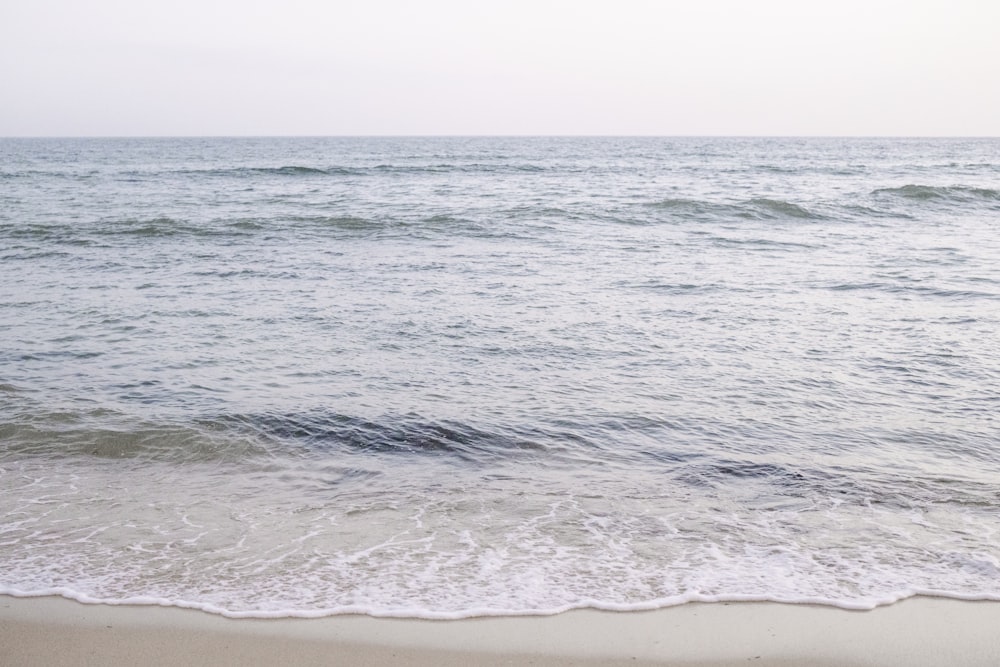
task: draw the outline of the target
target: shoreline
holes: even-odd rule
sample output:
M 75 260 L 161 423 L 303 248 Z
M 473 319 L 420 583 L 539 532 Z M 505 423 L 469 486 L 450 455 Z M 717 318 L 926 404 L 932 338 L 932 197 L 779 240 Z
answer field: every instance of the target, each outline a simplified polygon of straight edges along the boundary
M 812 665 L 830 667 L 872 665 L 1000 665 L 1000 602 L 917 597 L 868 611 L 852 611 L 826 606 L 764 602 L 692 603 L 650 611 L 617 612 L 583 609 L 550 616 L 481 617 L 457 620 L 404 619 L 346 615 L 319 618 L 234 619 L 177 607 L 90 605 L 59 597 L 25 598 L 0 595 L 0 660 L 6 665 L 74 665 L 119 663 L 172 666 L 194 664 L 232 665 L 289 663 L 299 665 L 621 665 Z

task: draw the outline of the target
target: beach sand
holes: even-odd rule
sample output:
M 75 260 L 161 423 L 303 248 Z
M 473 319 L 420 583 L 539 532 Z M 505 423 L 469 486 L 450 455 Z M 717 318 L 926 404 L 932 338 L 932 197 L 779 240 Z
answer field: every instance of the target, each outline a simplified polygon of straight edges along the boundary
M 581 610 L 545 617 L 495 617 L 448 621 L 339 616 L 316 619 L 231 619 L 191 610 L 166 607 L 86 605 L 62 598 L 20 598 L 0 596 L 0 662 L 4 665 L 95 665 L 118 664 L 155 665 L 612 665 L 820 665 L 824 666 L 905 665 L 1000 665 L 1000 604 L 919 597 L 864 613 L 820 606 L 767 603 L 690 604 L 653 611 L 623 613 Z

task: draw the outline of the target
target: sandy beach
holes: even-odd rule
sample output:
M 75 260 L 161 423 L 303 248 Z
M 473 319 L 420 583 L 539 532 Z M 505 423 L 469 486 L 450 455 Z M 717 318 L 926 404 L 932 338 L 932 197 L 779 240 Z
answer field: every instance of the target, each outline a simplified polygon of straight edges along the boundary
M 183 665 L 195 664 L 232 665 L 289 663 L 299 665 L 614 665 L 618 664 L 721 665 L 812 665 L 856 667 L 866 665 L 1000 665 L 1000 603 L 915 598 L 865 613 L 827 607 L 768 603 L 691 604 L 648 612 L 621 613 L 581 610 L 548 617 L 511 617 L 440 621 L 342 616 L 313 619 L 236 620 L 179 608 L 87 605 L 60 598 L 19 598 L 3 596 L 0 601 L 0 660 L 6 665 L 88 665 L 111 664 Z

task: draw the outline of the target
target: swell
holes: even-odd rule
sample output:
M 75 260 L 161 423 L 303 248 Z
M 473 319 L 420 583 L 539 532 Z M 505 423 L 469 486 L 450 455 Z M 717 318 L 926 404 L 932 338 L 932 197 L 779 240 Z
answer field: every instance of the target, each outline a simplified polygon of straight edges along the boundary
M 211 223 L 200 223 L 168 216 L 142 217 L 98 220 L 82 223 L 66 223 L 62 222 L 0 225 L 0 237 L 21 240 L 50 242 L 67 245 L 93 245 L 115 238 L 142 240 L 191 236 L 196 237 L 221 237 L 239 235 L 244 236 L 253 228 L 241 225 L 235 220 L 232 225 L 221 226 Z
M 460 236 L 485 238 L 510 237 L 518 234 L 519 221 L 513 216 L 507 216 L 512 224 L 507 227 L 457 215 L 419 215 L 420 211 L 404 216 L 362 216 L 345 214 L 281 215 L 270 218 L 246 218 L 238 217 L 201 221 L 165 216 L 93 221 L 81 223 L 53 223 L 0 224 L 0 237 L 16 241 L 77 246 L 92 246 L 113 243 L 116 239 L 125 242 L 144 242 L 157 239 L 212 238 L 223 244 L 227 238 L 238 240 L 264 235 L 294 238 L 304 233 L 320 237 L 365 237 L 386 235 L 419 238 Z M 38 248 L 30 248 L 33 259 Z M 29 257 L 11 256 L 15 259 Z
M 627 220 L 634 223 L 673 221 L 711 222 L 736 222 L 741 220 L 787 222 L 818 222 L 831 220 L 850 221 L 872 224 L 874 219 L 887 218 L 902 220 L 913 219 L 914 207 L 923 204 L 960 210 L 978 208 L 992 211 L 1000 209 L 1000 189 L 960 186 L 905 185 L 901 187 L 875 189 L 865 197 L 849 197 L 821 202 L 821 211 L 814 205 L 807 206 L 790 200 L 762 197 L 756 197 L 738 201 L 721 201 L 687 198 L 669 198 L 644 205 L 654 214 Z
M 1000 300 L 1000 292 L 992 292 L 979 290 L 955 289 L 929 285 L 916 285 L 874 281 L 864 282 L 838 283 L 826 286 L 826 289 L 836 292 L 878 292 L 895 295 L 942 299 L 959 302 L 970 300 Z
M 317 166 L 293 165 L 250 167 L 226 167 L 207 169 L 190 169 L 173 171 L 141 173 L 145 177 L 174 174 L 181 175 L 246 179 L 263 177 L 313 178 L 320 177 L 373 176 L 392 174 L 410 175 L 459 173 L 476 174 L 530 174 L 551 171 L 551 167 L 530 163 L 511 163 L 503 162 L 493 163 L 472 162 L 468 163 L 404 164 L 383 163 L 374 165 L 354 166 Z
M 88 411 L 19 411 L 0 422 L 3 456 L 52 458 L 143 459 L 177 463 L 201 462 L 246 463 L 256 460 L 299 459 L 334 461 L 342 454 L 375 457 L 390 461 L 419 460 L 474 469 L 505 465 L 525 465 L 574 470 L 596 464 L 662 475 L 673 484 L 691 488 L 724 490 L 737 480 L 757 480 L 782 496 L 817 499 L 832 495 L 864 504 L 883 498 L 905 499 L 907 503 L 948 502 L 1000 504 L 1000 492 L 968 475 L 961 480 L 950 479 L 942 469 L 931 475 L 915 470 L 903 484 L 896 477 L 897 469 L 801 464 L 798 449 L 754 456 L 741 455 L 698 438 L 699 433 L 725 430 L 726 424 L 712 420 L 616 419 L 481 422 L 436 418 L 413 414 L 387 414 L 374 419 L 327 410 L 207 415 L 192 419 L 162 420 L 141 419 L 112 410 L 97 409 Z M 942 433 L 915 430 L 899 433 L 813 435 L 810 447 L 848 451 L 862 442 L 898 443 L 917 453 L 922 446 L 976 465 L 983 474 L 1000 464 L 987 437 L 948 438 Z M 23 392 L 10 384 L 0 388 L 12 398 Z M 783 437 L 777 429 L 769 437 Z
M 906 200 L 914 202 L 953 202 L 958 203 L 981 202 L 1000 202 L 1000 189 L 984 188 L 964 186 L 934 186 L 911 184 L 899 187 L 875 189 L 871 194 L 878 198 L 892 198 Z
M 55 457 L 142 458 L 178 462 L 204 461 L 237 462 L 260 456 L 326 456 L 339 452 L 377 455 L 426 456 L 460 462 L 482 464 L 499 459 L 543 454 L 548 448 L 544 441 L 498 427 L 491 429 L 467 423 L 407 416 L 387 416 L 378 421 L 327 411 L 281 414 L 274 413 L 208 416 L 188 421 L 158 421 L 142 420 L 105 410 L 85 412 L 22 412 L 0 422 L 0 437 L 5 443 L 6 455 Z M 5 391 L 16 392 L 12 385 L 2 385 Z
M 105 410 L 95 410 L 87 412 L 63 412 L 21 413 L 0 422 L 0 438 L 5 442 L 3 456 L 26 456 L 59 459 L 70 457 L 117 459 L 150 459 L 174 462 L 241 462 L 267 453 L 266 448 L 256 441 L 219 428 L 211 422 L 176 423 L 139 420 Z
M 647 205 L 653 209 L 665 212 L 672 218 L 676 218 L 699 221 L 714 221 L 738 219 L 751 220 L 761 220 L 816 221 L 825 220 L 826 216 L 796 203 L 780 199 L 762 198 L 753 198 L 733 203 L 681 198 L 669 198 Z

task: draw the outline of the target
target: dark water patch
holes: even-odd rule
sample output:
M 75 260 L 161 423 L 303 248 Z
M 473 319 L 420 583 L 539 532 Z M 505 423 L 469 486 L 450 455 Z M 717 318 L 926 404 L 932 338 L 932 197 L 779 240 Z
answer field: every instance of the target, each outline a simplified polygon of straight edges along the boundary
M 731 459 L 715 459 L 707 462 L 690 463 L 678 468 L 674 478 L 679 481 L 696 487 L 724 489 L 739 481 L 757 480 L 765 483 L 784 493 L 803 493 L 817 486 L 826 488 L 829 484 L 830 473 L 828 471 L 803 467 L 799 468 L 781 464 Z
M 739 487 L 751 495 L 743 501 L 749 506 L 768 503 L 767 496 L 790 497 L 802 499 L 816 505 L 827 505 L 831 502 L 868 506 L 877 506 L 908 510 L 929 510 L 936 504 L 953 504 L 969 506 L 994 506 L 1000 499 L 1000 490 L 982 479 L 929 471 L 916 466 L 897 466 L 894 470 L 883 467 L 831 465 L 821 466 L 756 461 L 743 459 L 715 459 L 707 461 L 691 461 L 674 467 L 672 478 L 683 484 L 702 489 L 713 489 L 722 494 Z
M 269 414 L 220 418 L 219 423 L 248 429 L 268 439 L 291 443 L 301 450 L 322 454 L 340 450 L 363 453 L 423 456 L 432 456 L 469 463 L 481 463 L 536 454 L 546 450 L 545 446 L 529 439 L 453 421 L 428 419 L 416 417 L 389 417 L 376 421 L 330 412 L 318 411 L 298 414 Z

